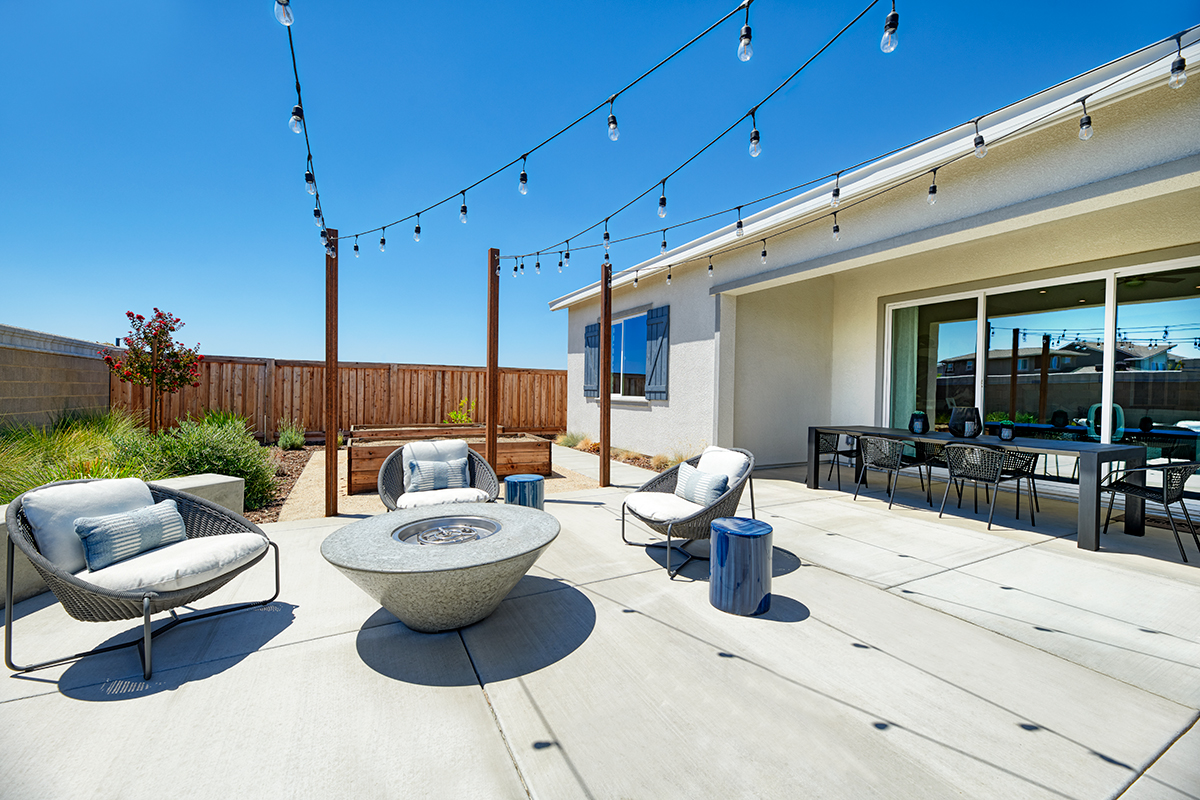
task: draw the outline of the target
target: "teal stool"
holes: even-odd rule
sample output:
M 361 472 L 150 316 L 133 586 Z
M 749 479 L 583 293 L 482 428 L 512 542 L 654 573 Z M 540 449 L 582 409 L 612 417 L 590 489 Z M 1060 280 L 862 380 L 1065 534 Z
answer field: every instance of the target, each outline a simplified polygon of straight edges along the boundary
M 510 505 L 517 505 L 544 510 L 544 480 L 542 476 L 530 474 L 519 474 L 505 477 L 505 504 Z

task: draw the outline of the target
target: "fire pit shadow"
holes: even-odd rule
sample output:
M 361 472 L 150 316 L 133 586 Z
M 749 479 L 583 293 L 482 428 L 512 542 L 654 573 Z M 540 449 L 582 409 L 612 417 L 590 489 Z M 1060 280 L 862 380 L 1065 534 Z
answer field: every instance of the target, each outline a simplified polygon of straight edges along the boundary
M 432 634 L 414 632 L 402 624 L 388 611 L 381 609 L 365 621 L 357 636 L 356 649 L 363 663 L 383 676 L 408 683 L 431 686 L 464 686 L 508 680 L 538 671 L 570 655 L 589 638 L 596 624 L 596 609 L 584 593 L 564 583 L 528 574 L 488 618 L 458 631 Z

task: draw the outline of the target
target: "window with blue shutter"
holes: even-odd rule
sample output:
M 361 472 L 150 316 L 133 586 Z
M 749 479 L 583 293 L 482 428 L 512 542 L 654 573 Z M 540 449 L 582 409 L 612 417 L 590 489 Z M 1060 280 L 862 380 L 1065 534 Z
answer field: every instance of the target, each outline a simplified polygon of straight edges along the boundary
M 647 314 L 646 356 L 646 373 L 645 396 L 648 400 L 668 400 L 669 313 L 669 306 L 653 307 Z
M 599 323 L 585 326 L 584 397 L 599 397 L 599 359 L 600 327 Z

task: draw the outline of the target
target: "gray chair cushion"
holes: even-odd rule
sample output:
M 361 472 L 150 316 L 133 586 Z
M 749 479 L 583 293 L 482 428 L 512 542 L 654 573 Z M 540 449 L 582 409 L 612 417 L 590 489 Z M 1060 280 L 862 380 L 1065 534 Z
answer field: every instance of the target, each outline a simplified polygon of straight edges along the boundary
M 126 512 L 155 504 L 149 489 L 139 478 L 124 478 L 46 487 L 23 495 L 22 507 L 31 527 L 33 537 L 42 555 L 61 569 L 70 573 L 76 573 L 87 567 L 83 546 L 75 528 L 75 519 L 82 517 L 94 517 Z
M 414 442 L 404 445 L 401 457 L 403 469 L 403 480 L 405 492 L 412 491 L 413 479 L 411 467 L 413 461 L 449 461 L 467 458 L 468 444 L 462 440 L 438 440 Z
M 154 549 L 99 570 L 81 573 L 78 577 L 100 587 L 116 591 L 173 591 L 198 585 L 239 567 L 255 558 L 269 546 L 266 537 L 254 532 L 240 532 L 216 536 L 203 536 Z

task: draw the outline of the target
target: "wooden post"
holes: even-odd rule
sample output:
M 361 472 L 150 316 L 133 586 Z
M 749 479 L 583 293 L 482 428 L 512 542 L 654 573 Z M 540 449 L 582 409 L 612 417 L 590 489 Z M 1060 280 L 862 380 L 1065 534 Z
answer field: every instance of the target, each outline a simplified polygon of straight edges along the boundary
M 1039 389 L 1038 422 L 1045 423 L 1048 392 L 1049 365 L 1050 359 L 1050 335 L 1043 335 L 1041 363 L 1041 381 Z
M 500 279 L 498 274 L 500 251 L 492 247 L 488 252 L 487 264 L 488 284 L 487 329 L 486 404 L 485 457 L 494 470 L 498 468 L 498 451 L 497 434 L 499 407 L 498 329 Z
M 277 441 L 276 427 L 278 419 L 275 415 L 275 392 L 274 388 L 275 378 L 275 359 L 267 359 L 264 366 L 262 384 L 264 419 L 263 431 L 264 435 L 264 443 L 269 443 Z
M 325 332 L 326 346 L 325 373 L 326 382 L 324 411 L 325 421 L 325 515 L 329 517 L 338 516 L 337 498 L 338 494 L 337 446 L 339 413 L 338 325 L 338 308 L 337 229 L 326 228 L 327 235 L 332 244 L 334 254 L 326 256 L 326 328 Z
M 1020 328 L 1014 328 L 1012 337 L 1010 390 L 1009 399 L 1009 419 L 1014 422 L 1016 421 L 1017 392 L 1018 368 L 1018 349 L 1020 332 Z
M 610 486 L 611 422 L 611 367 L 612 359 L 611 346 L 612 318 L 611 295 L 611 263 L 605 259 L 601 266 L 601 313 L 599 383 L 600 417 L 600 451 L 599 486 L 604 487 Z

